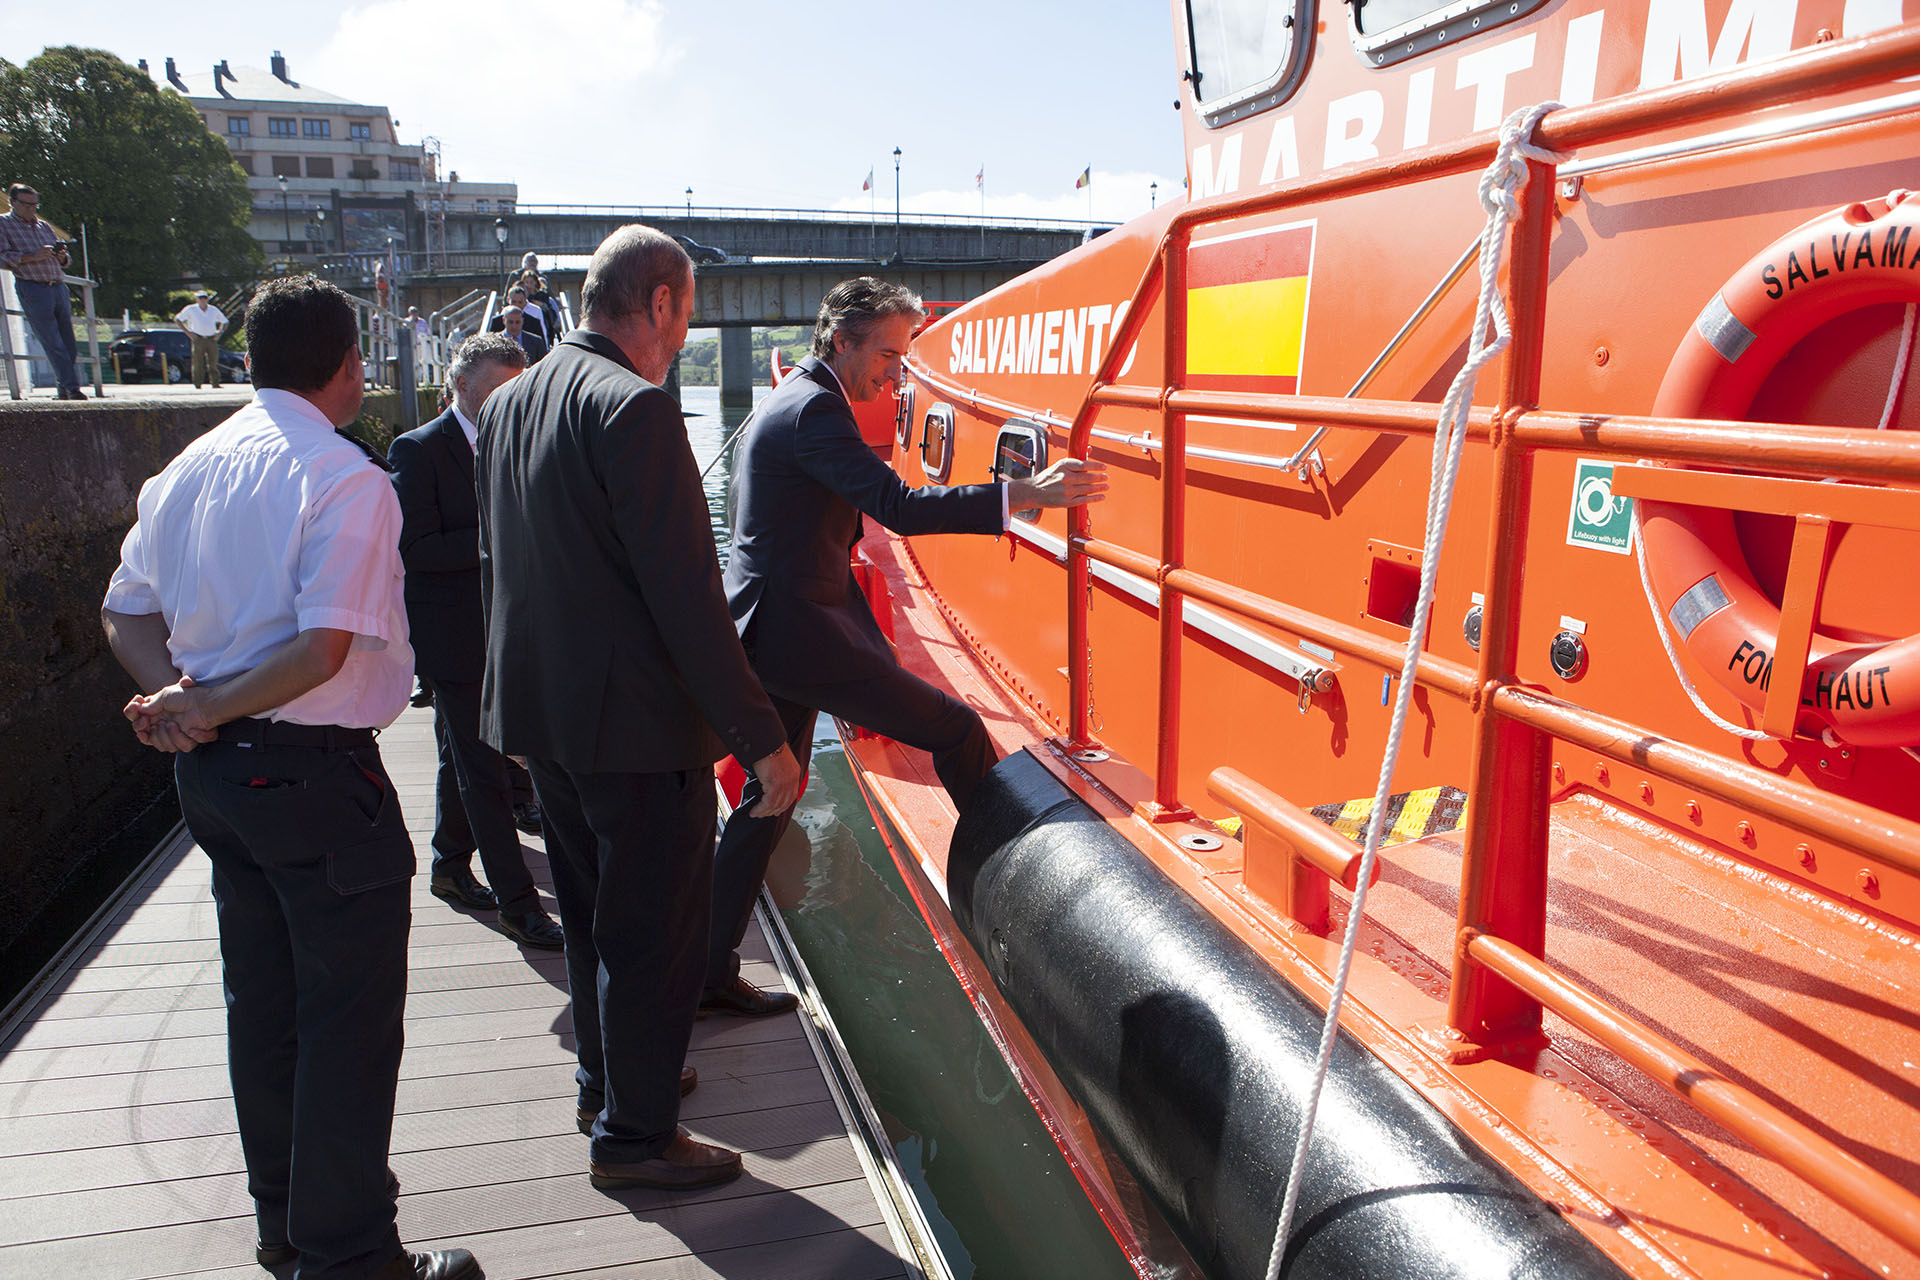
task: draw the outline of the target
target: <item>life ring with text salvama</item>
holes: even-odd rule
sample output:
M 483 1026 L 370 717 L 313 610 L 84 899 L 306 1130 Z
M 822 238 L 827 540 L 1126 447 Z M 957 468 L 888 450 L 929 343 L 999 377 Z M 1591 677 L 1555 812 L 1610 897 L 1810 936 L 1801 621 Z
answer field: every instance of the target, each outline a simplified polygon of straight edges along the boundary
M 1791 232 L 1748 261 L 1724 286 L 1690 327 L 1665 374 L 1652 411 L 1658 417 L 1744 420 L 1765 380 L 1800 341 L 1826 323 L 1858 308 L 1891 303 L 1920 304 L 1920 200 L 1901 190 L 1883 199 L 1835 210 Z M 1764 709 L 1781 622 L 1781 610 L 1755 580 L 1730 510 L 1642 500 L 1638 517 L 1653 601 L 1696 661 L 1730 694 L 1756 712 Z M 1837 638 L 1815 630 L 1810 644 L 1795 732 L 1856 745 L 1909 746 L 1920 742 L 1920 633 L 1876 643 Z M 1894 373 L 1898 394 L 1904 363 Z

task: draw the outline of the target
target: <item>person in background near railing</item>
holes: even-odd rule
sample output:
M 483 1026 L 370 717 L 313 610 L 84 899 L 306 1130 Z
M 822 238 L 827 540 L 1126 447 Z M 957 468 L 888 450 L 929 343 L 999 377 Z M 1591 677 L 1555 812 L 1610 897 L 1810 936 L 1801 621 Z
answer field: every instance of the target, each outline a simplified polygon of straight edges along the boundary
M 538 338 L 550 348 L 555 340 L 552 330 L 547 325 L 545 313 L 538 307 L 531 303 L 525 290 L 517 285 L 507 294 L 507 302 L 490 326 L 491 331 L 499 332 L 505 329 L 507 309 L 518 308 L 522 311 L 524 330 Z
M 1076 506 L 1102 500 L 1108 483 L 1104 465 L 1064 457 L 1034 477 L 991 484 L 909 487 L 862 439 L 850 403 L 875 400 L 897 386 L 911 335 L 926 316 L 919 296 L 897 285 L 864 276 L 835 285 L 819 307 L 810 356 L 758 407 L 744 428 L 734 462 L 731 554 L 725 577 L 731 612 L 758 678 L 783 719 L 789 747 L 804 770 L 808 763 L 817 708 L 931 754 L 936 774 L 960 812 L 998 756 L 980 715 L 965 703 L 903 669 L 852 574 L 849 555 L 869 517 L 899 534 L 1003 533 L 1014 510 Z M 740 976 L 738 951 L 770 856 L 791 814 L 759 812 L 760 782 L 750 775 L 715 854 L 712 930 L 702 1010 L 761 1017 L 793 1008 L 794 997 L 762 992 Z
M 403 596 L 399 505 L 380 464 L 337 429 L 357 417 L 365 376 L 353 300 L 331 284 L 303 275 L 272 281 L 254 296 L 245 321 L 256 391 L 251 403 L 193 442 L 145 486 L 101 608 L 113 655 L 142 690 L 123 710 L 142 743 L 172 753 L 184 821 L 210 862 L 223 968 L 230 1080 L 263 1267 L 296 1263 L 299 1275 L 404 1280 L 470 1280 L 480 1269 L 466 1249 L 409 1254 L 396 1231 L 396 1183 L 388 1162 L 403 1038 L 414 849 L 375 738 L 404 708 L 414 665 Z
M 521 281 L 522 274 L 529 269 L 538 273 L 538 257 L 537 253 L 530 251 L 523 255 L 520 265 L 512 270 L 500 285 L 500 290 L 503 295 Z
M 503 332 L 525 350 L 529 363 L 536 363 L 547 354 L 548 347 L 545 341 L 525 327 L 525 311 L 520 306 L 510 305 L 502 312 Z
M 400 553 L 406 569 L 405 596 L 418 678 L 431 691 L 438 756 L 430 892 L 446 901 L 474 909 L 497 909 L 500 930 L 524 945 L 555 951 L 565 947 L 561 928 L 544 912 L 518 843 L 507 759 L 479 738 L 481 684 L 485 669 L 485 624 L 482 609 L 475 461 L 478 419 L 487 397 L 527 367 L 525 351 L 501 334 L 471 338 L 456 353 L 447 374 L 455 396 L 451 408 L 429 423 L 394 439 L 389 451 L 393 484 L 401 505 Z M 491 887 L 478 883 L 469 863 L 477 847 Z
M 562 336 L 562 320 L 557 302 L 553 298 L 546 280 L 532 267 L 523 270 L 519 279 L 519 287 L 525 291 L 529 301 L 542 315 L 544 322 L 544 334 L 550 346 Z
M 58 400 L 84 400 L 77 370 L 77 345 L 73 334 L 70 296 L 63 277 L 71 257 L 50 226 L 38 218 L 39 194 L 31 187 L 17 182 L 8 187 L 9 213 L 0 217 L 0 267 L 13 272 L 22 310 L 44 349 L 56 379 Z
M 219 338 L 227 323 L 227 316 L 209 301 L 209 293 L 205 288 L 194 291 L 195 301 L 182 309 L 174 318 L 189 335 L 191 342 L 191 364 L 193 384 L 197 390 L 202 384 L 204 367 L 207 371 L 205 378 L 215 389 L 220 386 Z
M 424 352 L 430 335 L 430 327 L 427 317 L 420 315 L 416 306 L 409 306 L 407 310 L 407 321 L 413 333 L 417 351 Z

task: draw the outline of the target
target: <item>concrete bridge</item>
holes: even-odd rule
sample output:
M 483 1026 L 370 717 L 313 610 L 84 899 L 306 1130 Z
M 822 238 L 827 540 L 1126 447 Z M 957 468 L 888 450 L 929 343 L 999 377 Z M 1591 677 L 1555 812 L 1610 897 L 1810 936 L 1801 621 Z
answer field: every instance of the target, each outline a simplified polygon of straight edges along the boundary
M 696 327 L 720 329 L 720 379 L 723 402 L 746 403 L 755 374 L 750 345 L 751 328 L 812 323 L 825 292 L 845 278 L 868 273 L 895 281 L 934 301 L 963 302 L 979 296 L 1105 231 L 1109 224 L 954 216 L 901 218 L 823 210 L 523 206 L 513 215 L 447 214 L 443 227 L 429 214 L 424 249 L 393 252 L 392 261 L 402 302 L 430 315 L 475 290 L 494 291 L 528 251 L 536 252 L 552 287 L 577 299 L 588 256 L 617 227 L 639 221 L 693 242 L 696 261 Z M 321 270 L 351 292 L 369 295 L 375 264 L 386 254 L 351 253 L 322 256 Z

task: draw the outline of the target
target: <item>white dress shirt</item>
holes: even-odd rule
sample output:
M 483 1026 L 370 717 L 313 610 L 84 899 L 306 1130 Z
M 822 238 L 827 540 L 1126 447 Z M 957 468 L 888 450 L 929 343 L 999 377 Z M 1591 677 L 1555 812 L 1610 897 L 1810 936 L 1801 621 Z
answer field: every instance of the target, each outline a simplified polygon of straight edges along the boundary
M 477 426 L 467 418 L 456 403 L 451 408 L 463 432 L 470 447 L 477 451 Z
M 182 309 L 174 319 L 190 334 L 203 337 L 213 337 L 228 320 L 218 308 L 210 304 L 204 307 L 195 302 Z
M 1010 498 L 1009 486 L 1005 481 L 998 484 L 1000 501 L 1002 530 L 1009 528 L 1011 521 Z M 844 385 L 831 365 L 822 359 L 819 366 L 833 378 L 834 386 L 847 401 L 851 410 L 852 402 L 846 394 Z
M 397 717 L 411 693 L 414 660 L 407 627 L 399 543 L 401 512 L 389 478 L 303 397 L 285 390 L 259 389 L 252 403 L 194 442 L 140 490 L 137 513 L 103 603 L 124 614 L 161 614 L 170 631 L 168 646 L 176 668 L 199 684 L 214 685 L 249 671 L 304 629 L 329 628 L 355 633 L 346 663 L 334 677 L 267 715 L 293 723 L 383 728 Z

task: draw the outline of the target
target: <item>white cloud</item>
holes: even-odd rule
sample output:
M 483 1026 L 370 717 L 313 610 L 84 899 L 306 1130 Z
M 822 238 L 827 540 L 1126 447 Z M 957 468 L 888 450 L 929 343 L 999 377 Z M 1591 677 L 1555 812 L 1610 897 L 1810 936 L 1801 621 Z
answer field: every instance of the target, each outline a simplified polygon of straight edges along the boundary
M 1092 173 L 1091 190 L 1072 188 L 1072 175 L 1059 193 L 1039 195 L 1028 192 L 998 193 L 989 185 L 984 197 L 984 213 L 990 217 L 1088 220 L 1090 202 L 1094 221 L 1119 223 L 1148 212 L 1156 195 L 1149 185 L 1158 182 L 1157 201 L 1162 204 L 1181 194 L 1179 180 L 1151 172 L 1112 173 L 1098 169 Z M 907 214 L 976 215 L 982 213 L 982 198 L 978 189 L 924 191 L 902 195 L 901 208 Z M 891 215 L 893 194 L 888 190 L 872 203 L 864 196 L 840 199 L 832 208 L 862 212 L 872 208 Z
M 647 101 L 680 55 L 680 49 L 664 35 L 664 5 L 658 0 L 568 0 L 565 27 L 576 34 L 555 53 L 539 10 L 519 0 L 374 0 L 342 11 L 332 35 L 310 59 L 312 82 L 349 95 L 376 94 L 401 122 L 400 135 L 407 141 L 431 134 L 441 139 L 446 164 L 471 181 L 523 181 L 524 158 L 562 151 L 575 156 L 618 145 L 625 121 L 647 119 Z

